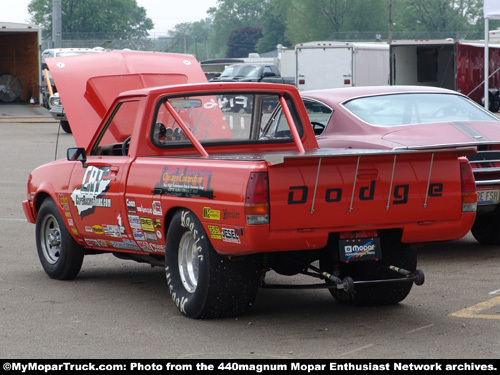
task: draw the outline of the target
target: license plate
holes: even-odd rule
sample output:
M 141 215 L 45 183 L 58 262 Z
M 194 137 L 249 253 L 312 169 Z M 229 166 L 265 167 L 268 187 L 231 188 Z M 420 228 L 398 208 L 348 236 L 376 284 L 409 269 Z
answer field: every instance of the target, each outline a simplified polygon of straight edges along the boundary
M 496 204 L 500 203 L 500 189 L 496 188 L 498 189 L 479 189 L 477 190 L 478 198 L 478 205 L 485 205 Z
M 340 258 L 341 262 L 345 263 L 371 260 L 380 259 L 382 258 L 382 252 L 380 243 L 380 239 L 377 237 L 373 237 L 371 238 L 343 239 L 339 240 Z

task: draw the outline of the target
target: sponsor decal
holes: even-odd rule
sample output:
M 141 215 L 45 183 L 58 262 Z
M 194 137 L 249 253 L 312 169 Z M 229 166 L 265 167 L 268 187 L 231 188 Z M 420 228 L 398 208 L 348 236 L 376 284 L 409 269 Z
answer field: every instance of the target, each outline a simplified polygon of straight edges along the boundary
M 155 233 L 148 232 L 144 232 L 145 239 L 148 241 L 150 241 L 157 242 L 157 238 L 155 234 Z
M 153 209 L 149 207 L 144 207 L 141 203 L 141 205 L 137 207 L 137 212 L 139 213 L 151 215 L 153 214 Z
M 119 226 L 117 225 L 103 225 L 103 229 L 106 236 L 114 237 L 117 238 L 121 238 L 122 236 L 121 230 Z
M 149 244 L 151 248 L 154 252 L 164 252 L 165 250 L 165 246 L 163 245 L 151 243 Z
M 345 239 L 339 241 L 340 250 L 340 260 L 343 262 L 350 262 L 372 260 L 380 260 L 382 257 L 380 239 L 375 237 L 370 238 L 363 238 Z
M 218 226 L 208 225 L 208 229 L 211 237 L 212 239 L 216 239 L 220 240 L 222 239 L 222 235 L 221 234 L 220 229 Z
M 133 236 L 135 240 L 144 240 L 145 238 L 144 233 L 141 231 L 134 229 L 133 232 Z
M 88 246 L 93 247 L 98 247 L 99 245 L 97 240 L 85 238 L 85 242 Z
M 109 177 L 109 167 L 100 168 L 92 166 L 88 166 L 83 177 L 81 188 L 75 188 L 71 195 L 71 198 L 81 218 L 94 213 L 97 207 L 107 208 L 111 208 L 111 198 L 105 198 L 106 193 L 109 189 L 111 180 L 105 177 Z
M 76 236 L 79 236 L 79 233 L 76 228 L 72 227 L 71 229 L 72 233 Z
M 70 209 L 69 206 L 69 202 L 68 198 L 63 195 L 64 194 L 59 194 L 58 196 L 60 205 L 63 209 L 64 210 L 68 211 Z
M 153 222 L 154 221 L 150 218 L 141 217 L 140 220 L 141 224 L 141 228 L 145 231 L 154 232 L 155 230 Z
M 240 243 L 240 239 L 235 230 L 234 229 L 222 228 L 222 233 L 221 231 L 222 236 L 222 240 L 226 242 L 239 243 Z
M 137 241 L 137 243 L 142 250 L 144 251 L 151 252 L 152 250 L 148 242 L 146 241 Z
M 153 215 L 162 216 L 163 216 L 162 208 L 161 203 L 160 201 L 153 201 L 152 204 L 153 211 Z
M 232 220 L 236 219 L 236 220 L 240 218 L 240 213 L 238 212 L 232 211 L 225 209 L 223 209 L 223 219 L 226 220 Z
M 220 220 L 221 217 L 220 212 L 219 210 L 214 210 L 209 207 L 204 207 L 203 210 L 203 217 L 204 219 L 215 220 Z
M 92 228 L 93 233 L 100 235 L 104 234 L 104 230 L 102 226 L 98 225 L 94 225 Z
M 135 213 L 136 211 L 136 202 L 133 200 L 126 199 L 126 204 L 128 211 L 128 212 Z
M 161 231 L 159 230 L 157 230 L 156 233 L 156 235 L 158 239 L 162 239 L 163 235 Z
M 187 167 L 182 168 L 165 166 L 162 173 L 161 180 L 155 186 L 153 192 L 154 195 L 160 194 L 173 195 L 180 197 L 202 197 L 212 199 L 214 199 L 213 191 L 210 187 L 212 176 L 212 172 L 205 169 L 195 169 Z
M 133 229 L 141 229 L 140 217 L 135 215 L 128 215 L 128 218 L 130 226 Z

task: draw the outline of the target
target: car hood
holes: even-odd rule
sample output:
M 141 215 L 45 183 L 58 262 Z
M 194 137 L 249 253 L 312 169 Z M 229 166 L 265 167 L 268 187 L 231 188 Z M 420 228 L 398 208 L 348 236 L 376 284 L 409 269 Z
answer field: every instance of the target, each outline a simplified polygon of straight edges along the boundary
M 189 55 L 149 52 L 121 51 L 113 51 L 104 53 L 86 54 L 74 56 L 47 58 L 46 62 L 49 68 L 58 91 L 77 146 L 86 148 L 114 99 L 122 92 L 143 88 L 179 84 L 208 82 L 199 63 L 193 56 Z
M 434 147 L 446 146 L 475 145 L 500 143 L 500 122 L 491 121 L 493 122 L 456 122 L 432 124 L 405 126 L 403 130 L 402 128 L 387 133 L 381 137 L 382 140 L 392 142 L 398 144 L 405 148 Z

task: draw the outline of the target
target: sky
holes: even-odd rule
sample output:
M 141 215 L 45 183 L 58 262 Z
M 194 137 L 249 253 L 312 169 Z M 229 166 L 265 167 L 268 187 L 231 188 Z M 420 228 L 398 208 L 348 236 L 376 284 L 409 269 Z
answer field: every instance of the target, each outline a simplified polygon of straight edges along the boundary
M 138 6 L 146 9 L 147 15 L 154 23 L 154 28 L 150 34 L 165 33 L 170 30 L 177 24 L 185 22 L 193 22 L 198 21 L 206 17 L 206 11 L 211 7 L 216 6 L 217 0 L 136 0 Z M 29 23 L 30 17 L 27 8 L 31 0 L 0 0 L 0 23 L 5 22 Z

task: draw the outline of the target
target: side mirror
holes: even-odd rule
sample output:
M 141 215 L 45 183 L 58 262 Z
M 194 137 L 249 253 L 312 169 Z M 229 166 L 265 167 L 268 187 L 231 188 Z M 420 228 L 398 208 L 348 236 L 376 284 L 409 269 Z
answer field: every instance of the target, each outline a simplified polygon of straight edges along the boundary
M 82 162 L 83 167 L 86 167 L 86 163 L 87 159 L 85 149 L 83 148 L 69 148 L 67 151 L 67 160 L 70 161 L 78 161 Z

